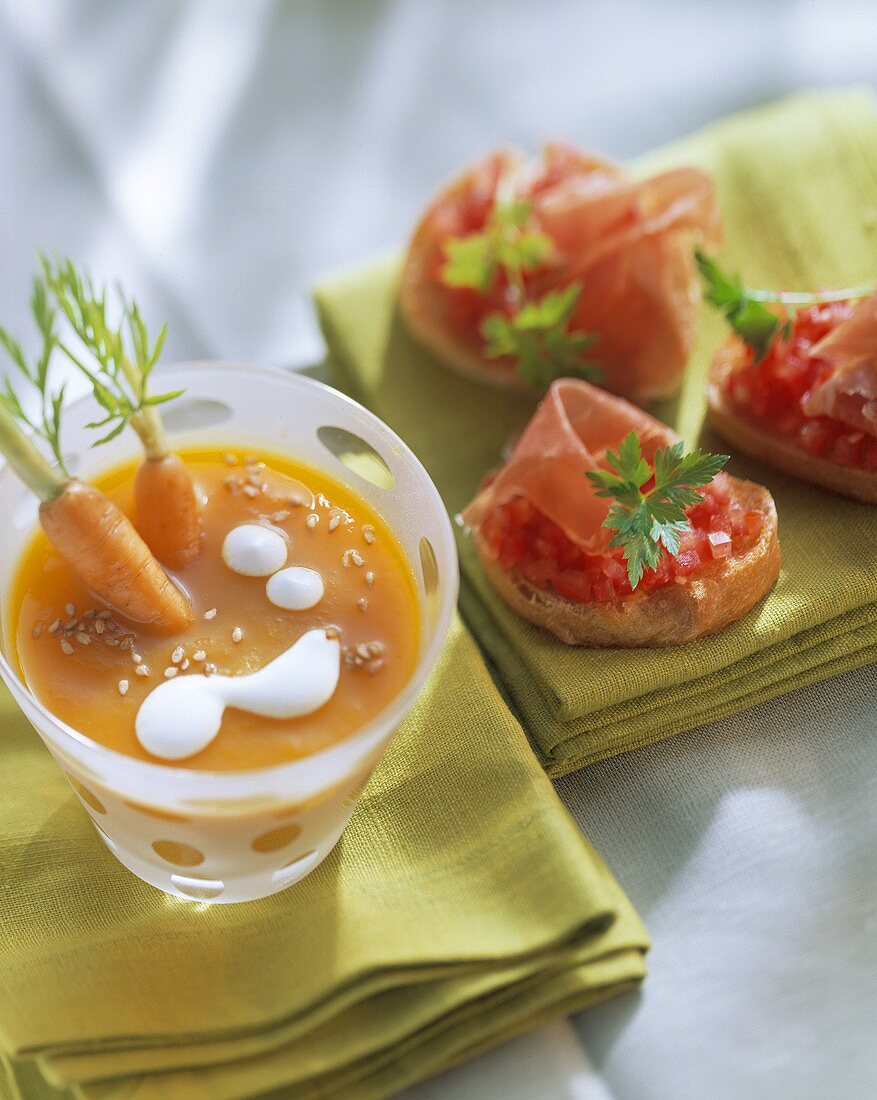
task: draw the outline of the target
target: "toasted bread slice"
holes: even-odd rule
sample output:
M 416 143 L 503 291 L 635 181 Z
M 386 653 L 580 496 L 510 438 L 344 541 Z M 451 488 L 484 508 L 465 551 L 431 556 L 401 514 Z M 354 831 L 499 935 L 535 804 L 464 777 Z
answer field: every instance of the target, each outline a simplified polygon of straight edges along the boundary
M 769 491 L 760 485 L 730 477 L 732 494 L 745 510 L 757 510 L 765 519 L 758 539 L 744 552 L 704 566 L 683 583 L 674 582 L 646 591 L 636 591 L 615 601 L 584 604 L 533 586 L 517 571 L 506 572 L 486 555 L 482 541 L 476 533 L 476 543 L 485 574 L 509 606 L 524 618 L 548 630 L 567 644 L 594 647 L 662 647 L 678 645 L 720 630 L 744 616 L 770 589 L 779 575 L 780 565 L 776 507 Z
M 534 388 L 505 363 L 488 359 L 476 353 L 450 331 L 439 323 L 424 298 L 416 255 L 412 251 L 403 273 L 399 294 L 400 313 L 413 337 L 447 366 L 463 376 L 501 388 L 524 393 L 535 393 Z
M 842 495 L 868 503 L 877 503 L 877 471 L 842 465 L 809 453 L 802 447 L 780 435 L 769 432 L 751 420 L 740 415 L 727 400 L 727 385 L 730 374 L 735 368 L 740 351 L 736 341 L 731 340 L 718 349 L 710 370 L 708 389 L 710 421 L 714 429 L 743 452 L 798 479 L 804 480 Z

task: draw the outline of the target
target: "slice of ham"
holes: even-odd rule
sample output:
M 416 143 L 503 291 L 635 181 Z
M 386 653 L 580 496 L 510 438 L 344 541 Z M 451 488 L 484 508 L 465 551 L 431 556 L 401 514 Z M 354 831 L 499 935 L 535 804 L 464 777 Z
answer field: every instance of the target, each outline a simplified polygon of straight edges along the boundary
M 832 370 L 804 397 L 803 408 L 807 416 L 829 416 L 877 438 L 877 293 L 857 303 L 850 316 L 810 349 L 810 357 L 828 362 Z
M 563 379 L 553 384 L 520 438 L 504 468 L 483 487 L 461 515 L 469 528 L 478 528 L 491 511 L 515 497 L 523 497 L 558 526 L 582 549 L 593 554 L 604 551 L 612 535 L 603 525 L 611 502 L 598 496 L 586 473 L 599 468 L 607 468 L 606 451 L 616 448 L 631 431 L 636 431 L 646 460 L 653 461 L 655 451 L 679 440 L 674 431 L 633 405 L 581 380 Z

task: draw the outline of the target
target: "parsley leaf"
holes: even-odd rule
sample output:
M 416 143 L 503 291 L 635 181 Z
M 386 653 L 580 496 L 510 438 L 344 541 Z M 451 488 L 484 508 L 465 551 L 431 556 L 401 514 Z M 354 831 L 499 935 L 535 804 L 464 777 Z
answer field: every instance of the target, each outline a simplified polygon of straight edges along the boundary
M 553 251 L 553 242 L 549 235 L 526 229 L 532 213 L 532 203 L 519 199 L 513 199 L 505 202 L 499 202 L 493 207 L 482 232 L 448 240 L 445 245 L 446 263 L 441 274 L 442 281 L 448 286 L 456 288 L 469 288 L 485 292 L 492 288 L 501 271 L 505 274 L 510 284 L 521 290 L 521 274 L 537 270 Z
M 611 470 L 588 471 L 587 476 L 597 490 L 597 496 L 614 500 L 603 526 L 616 532 L 608 545 L 622 548 L 631 586 L 635 590 L 644 572 L 657 566 L 663 547 L 673 556 L 678 555 L 681 537 L 690 527 L 684 510 L 702 501 L 703 497 L 694 490 L 711 482 L 728 461 L 729 455 L 712 455 L 696 450 L 686 454 L 682 441 L 655 452 L 653 468 L 645 459 L 636 433 L 632 431 L 621 443 L 617 452 L 608 451 L 606 457 Z M 644 491 L 642 487 L 653 479 L 655 485 Z
M 485 355 L 489 358 L 509 357 L 515 360 L 519 375 L 536 388 L 546 388 L 556 377 L 575 376 L 594 381 L 601 377 L 600 367 L 583 355 L 596 341 L 598 337 L 586 333 L 569 331 L 570 316 L 581 291 L 581 284 L 573 283 L 563 290 L 551 291 L 538 300 L 526 302 L 510 317 L 497 313 L 487 315 L 481 325 L 481 333 L 485 341 Z
M 767 298 L 763 292 L 754 291 L 744 285 L 740 276 L 723 271 L 716 261 L 699 250 L 696 253 L 696 262 L 706 285 L 705 298 L 725 315 L 732 328 L 754 351 L 756 363 L 764 358 L 776 334 L 781 331 L 788 336 L 788 321 L 784 324 L 778 315 L 764 304 L 766 300 L 780 302 L 780 297 Z

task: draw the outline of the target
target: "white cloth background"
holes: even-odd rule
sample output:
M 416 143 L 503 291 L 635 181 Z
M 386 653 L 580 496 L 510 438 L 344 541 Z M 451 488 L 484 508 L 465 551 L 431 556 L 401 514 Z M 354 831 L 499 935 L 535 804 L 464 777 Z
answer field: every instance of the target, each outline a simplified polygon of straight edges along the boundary
M 68 253 L 104 274 L 122 273 L 148 317 L 170 320 L 169 358 L 219 357 L 284 364 L 316 361 L 323 351 L 306 292 L 317 274 L 403 241 L 424 198 L 438 180 L 498 140 L 534 146 L 546 136 L 564 136 L 626 158 L 729 112 L 807 85 L 877 81 L 877 5 L 871 0 L 680 0 L 589 3 L 578 0 L 289 0 L 0 0 L 0 322 L 24 331 L 28 282 L 37 248 Z M 630 894 L 654 936 L 651 973 L 641 992 L 526 1037 L 410 1091 L 408 1100 L 694 1100 L 863 1098 L 877 1095 L 877 948 L 874 670 L 842 677 L 668 742 L 592 767 L 557 784 L 561 795 Z

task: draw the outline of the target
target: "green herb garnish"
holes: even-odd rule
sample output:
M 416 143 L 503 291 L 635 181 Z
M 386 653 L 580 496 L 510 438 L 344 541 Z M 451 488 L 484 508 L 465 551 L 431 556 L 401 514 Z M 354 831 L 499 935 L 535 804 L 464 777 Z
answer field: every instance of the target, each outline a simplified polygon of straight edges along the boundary
M 58 343 L 55 327 L 56 312 L 49 304 L 43 283 L 38 279 L 34 279 L 31 303 L 31 311 L 42 339 L 42 346 L 34 362 L 29 362 L 20 343 L 4 328 L 0 326 L 0 344 L 18 371 L 37 390 L 40 399 L 39 414 L 34 417 L 28 416 L 9 378 L 5 379 L 0 394 L 0 401 L 11 416 L 47 443 L 59 468 L 65 476 L 69 476 L 61 449 L 60 434 L 61 411 L 65 394 L 64 384 L 54 391 L 49 388 L 49 367 L 53 351 Z
M 596 342 L 597 337 L 585 333 L 569 331 L 569 318 L 581 291 L 581 285 L 576 283 L 561 291 L 552 291 L 536 301 L 527 302 L 510 317 L 497 313 L 486 316 L 480 330 L 485 342 L 485 355 L 489 358 L 510 357 L 516 359 L 518 374 L 534 387 L 545 388 L 558 376 L 576 376 L 591 380 L 599 379 L 601 373 L 598 365 L 584 358 L 584 352 Z
M 45 257 L 40 257 L 45 283 L 81 345 L 75 351 L 62 339 L 57 345 L 90 381 L 95 398 L 107 415 L 87 427 L 109 430 L 95 442 L 94 447 L 114 439 L 130 424 L 140 436 L 150 457 L 162 457 L 167 450 L 162 427 L 155 407 L 178 397 L 183 390 L 154 394 L 149 391 L 150 376 L 163 347 L 168 326 L 162 326 L 154 342 L 150 341 L 145 324 L 135 300 L 127 300 L 119 287 L 120 315 L 116 322 L 109 319 L 106 286 L 96 287 L 88 275 L 79 272 L 69 259 L 54 264 Z M 91 359 L 87 365 L 83 353 Z
M 532 215 L 532 203 L 518 199 L 497 203 L 490 212 L 484 228 L 481 232 L 448 241 L 445 246 L 447 261 L 442 273 L 442 278 L 446 285 L 459 288 L 469 288 L 485 292 L 491 289 L 499 273 L 503 271 L 511 285 L 520 288 L 523 273 L 537 270 L 553 251 L 553 241 L 547 234 L 527 230 L 526 226 Z
M 778 333 L 787 339 L 792 331 L 788 308 L 857 298 L 873 292 L 874 286 L 863 286 L 823 293 L 783 292 L 746 286 L 739 275 L 726 273 L 713 258 L 698 250 L 695 255 L 698 267 L 706 285 L 705 299 L 724 313 L 733 330 L 752 348 L 757 363 L 764 358 Z M 769 309 L 765 302 L 781 306 L 780 312 Z
M 683 441 L 655 451 L 653 469 L 645 459 L 636 432 L 631 432 L 621 443 L 616 454 L 608 450 L 606 458 L 613 472 L 601 470 L 588 472 L 587 476 L 597 489 L 597 496 L 614 500 L 603 526 L 616 532 L 608 545 L 622 548 L 632 589 L 637 587 L 646 569 L 655 569 L 660 559 L 662 547 L 675 557 L 679 552 L 680 538 L 691 527 L 684 511 L 705 499 L 694 490 L 712 481 L 729 459 L 729 455 L 713 455 L 697 450 L 685 454 Z M 642 487 L 654 478 L 654 486 L 644 491 Z
M 581 284 L 575 283 L 564 289 L 549 292 L 540 298 L 529 298 L 523 276 L 543 266 L 554 250 L 554 243 L 549 235 L 528 229 L 532 214 L 532 203 L 520 198 L 495 204 L 482 231 L 462 238 L 448 240 L 445 246 L 447 261 L 440 277 L 450 287 L 474 289 L 484 294 L 491 290 L 500 274 L 504 275 L 512 292 L 514 306 L 511 314 L 493 313 L 484 318 L 480 328 L 487 358 L 512 358 L 520 376 L 536 388 L 546 388 L 555 378 L 572 375 L 595 381 L 602 375 L 598 364 L 585 359 L 583 353 L 596 342 L 597 336 L 569 330 L 570 317 L 581 292 Z

